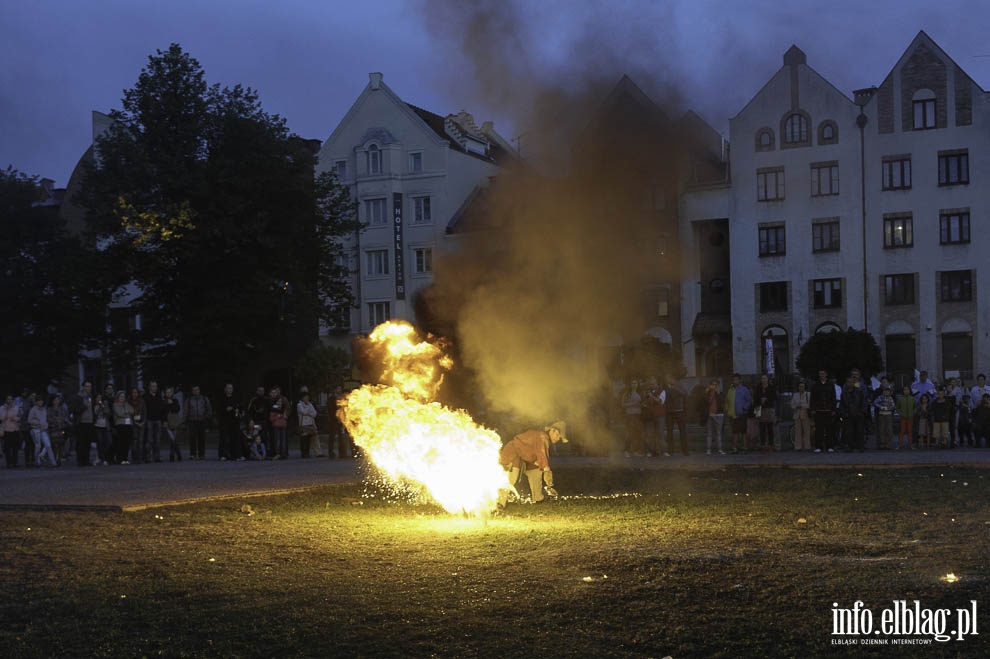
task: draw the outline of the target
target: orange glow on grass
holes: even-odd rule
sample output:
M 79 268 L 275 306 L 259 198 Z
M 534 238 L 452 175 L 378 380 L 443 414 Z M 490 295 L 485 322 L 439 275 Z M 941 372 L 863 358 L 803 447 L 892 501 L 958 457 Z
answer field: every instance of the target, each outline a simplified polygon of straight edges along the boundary
M 423 338 L 409 323 L 391 321 L 377 326 L 369 337 L 369 348 L 382 362 L 381 384 L 365 385 L 353 391 L 339 404 L 338 416 L 356 443 L 385 475 L 397 485 L 419 489 L 451 513 L 465 512 L 484 516 L 494 508 L 500 489 L 507 486 L 506 476 L 498 461 L 501 440 L 496 432 L 479 425 L 463 410 L 452 410 L 435 401 L 443 376 L 454 364 L 442 343 L 430 337 Z

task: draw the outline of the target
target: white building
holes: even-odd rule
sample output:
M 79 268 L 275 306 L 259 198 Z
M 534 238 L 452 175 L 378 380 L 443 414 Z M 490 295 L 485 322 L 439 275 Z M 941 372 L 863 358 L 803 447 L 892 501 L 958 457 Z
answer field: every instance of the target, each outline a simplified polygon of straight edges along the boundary
M 512 148 L 495 132 L 490 122 L 478 127 L 466 112 L 441 116 L 403 102 L 383 81 L 381 73 L 370 73 L 368 84 L 319 151 L 317 173 L 334 169 L 342 183 L 349 185 L 359 206 L 359 219 L 366 226 L 348 246 L 357 307 L 351 310 L 349 328 L 352 333 L 366 333 L 387 319 L 415 320 L 412 302 L 417 292 L 431 283 L 433 256 L 439 250 L 450 249 L 447 226 L 465 201 L 499 171 L 499 164 L 512 156 Z
M 879 87 L 856 91 L 851 99 L 808 66 L 804 53 L 794 46 L 785 53 L 783 66 L 730 122 L 732 186 L 727 193 L 731 248 L 733 360 L 735 370 L 752 373 L 767 370 L 766 338 L 773 338 L 775 369 L 790 374 L 801 343 L 812 333 L 850 327 L 869 330 L 881 344 L 887 372 L 908 379 L 915 368 L 929 370 L 940 379 L 957 373 L 968 379 L 990 363 L 990 309 L 979 304 L 978 290 L 990 285 L 988 267 L 979 268 L 978 255 L 988 253 L 990 236 L 977 230 L 990 198 L 990 187 L 980 185 L 980 171 L 990 171 L 987 148 L 989 111 L 987 94 L 924 32 L 920 32 Z

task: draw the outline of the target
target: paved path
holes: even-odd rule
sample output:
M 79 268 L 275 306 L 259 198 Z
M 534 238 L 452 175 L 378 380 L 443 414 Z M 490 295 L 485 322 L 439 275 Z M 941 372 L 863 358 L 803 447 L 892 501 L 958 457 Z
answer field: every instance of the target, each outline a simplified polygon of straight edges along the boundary
M 190 461 L 136 465 L 80 468 L 71 463 L 58 468 L 19 469 L 0 469 L 0 508 L 31 508 L 62 509 L 83 508 L 131 510 L 157 505 L 213 498 L 282 492 L 335 483 L 360 481 L 363 461 L 347 460 L 305 459 L 297 458 L 281 461 L 251 462 Z M 877 468 L 964 465 L 990 468 L 990 449 L 967 450 L 954 449 L 927 451 L 870 451 L 862 453 L 814 453 L 786 451 L 770 454 L 751 453 L 743 455 L 699 455 L 646 458 L 558 456 L 552 459 L 556 467 L 591 465 L 645 469 L 672 469 L 705 470 L 732 467 L 804 468 L 823 467 L 846 468 Z

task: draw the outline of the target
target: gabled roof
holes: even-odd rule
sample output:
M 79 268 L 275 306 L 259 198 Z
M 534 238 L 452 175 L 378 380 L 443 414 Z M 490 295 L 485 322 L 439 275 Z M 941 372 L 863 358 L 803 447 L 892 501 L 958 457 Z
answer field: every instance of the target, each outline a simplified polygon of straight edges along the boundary
M 907 59 L 912 55 L 919 45 L 925 44 L 932 49 L 939 56 L 946 59 L 960 71 L 961 71 L 969 82 L 975 85 L 980 90 L 985 92 L 980 85 L 975 82 L 964 69 L 923 30 L 920 30 L 909 45 L 897 60 L 884 79 L 882 83 L 886 83 L 904 64 Z
M 806 57 L 803 51 L 793 44 L 785 53 L 783 57 L 784 64 L 770 77 L 757 93 L 753 95 L 750 99 L 737 114 L 729 119 L 731 121 L 739 117 L 760 97 L 773 81 L 787 69 L 792 66 L 802 67 L 806 69 L 826 85 L 831 88 L 840 96 L 851 104 L 855 105 L 854 101 L 826 78 L 819 73 L 812 67 L 807 64 Z

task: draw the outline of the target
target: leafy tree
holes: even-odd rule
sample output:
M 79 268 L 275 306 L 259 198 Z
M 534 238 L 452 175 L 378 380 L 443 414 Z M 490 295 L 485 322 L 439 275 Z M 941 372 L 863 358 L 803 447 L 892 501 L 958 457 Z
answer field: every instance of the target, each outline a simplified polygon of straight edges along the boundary
M 42 194 L 36 179 L 9 168 L 0 172 L 0 260 L 2 264 L 4 285 L 0 288 L 0 307 L 3 311 L 3 322 L 0 326 L 0 375 L 5 393 L 19 392 L 22 387 L 41 388 L 50 378 L 60 376 L 77 358 L 86 338 L 98 336 L 107 321 L 103 313 L 107 300 L 94 283 L 98 266 L 77 236 L 70 234 L 54 207 L 37 204 Z
M 824 369 L 834 376 L 842 379 L 854 368 L 859 369 L 864 379 L 880 372 L 883 367 L 881 351 L 873 335 L 866 331 L 849 328 L 844 331 L 817 333 L 802 345 L 797 360 L 797 367 L 802 376 L 811 379 L 816 378 L 818 371 Z
M 340 236 L 358 229 L 349 192 L 330 175 L 313 178 L 317 144 L 290 134 L 282 118 L 264 112 L 256 93 L 249 88 L 208 85 L 200 64 L 176 44 L 150 57 L 135 86 L 123 93 L 122 109 L 112 112 L 114 124 L 97 143 L 97 157 L 87 174 L 79 202 L 87 211 L 88 234 L 117 265 L 117 285 L 134 284 L 141 293 L 132 306 L 142 317 L 145 354 L 176 366 L 176 377 L 217 385 L 220 378 L 251 378 L 266 370 L 292 364 L 314 341 L 320 319 L 333 326 L 338 308 L 351 302 L 344 270 L 333 257 L 341 252 Z
M 336 386 L 342 384 L 344 380 L 349 374 L 350 355 L 347 351 L 335 346 L 318 345 L 311 348 L 296 362 L 295 369 L 296 379 L 300 384 L 308 386 L 311 393 L 324 392 L 332 392 Z

